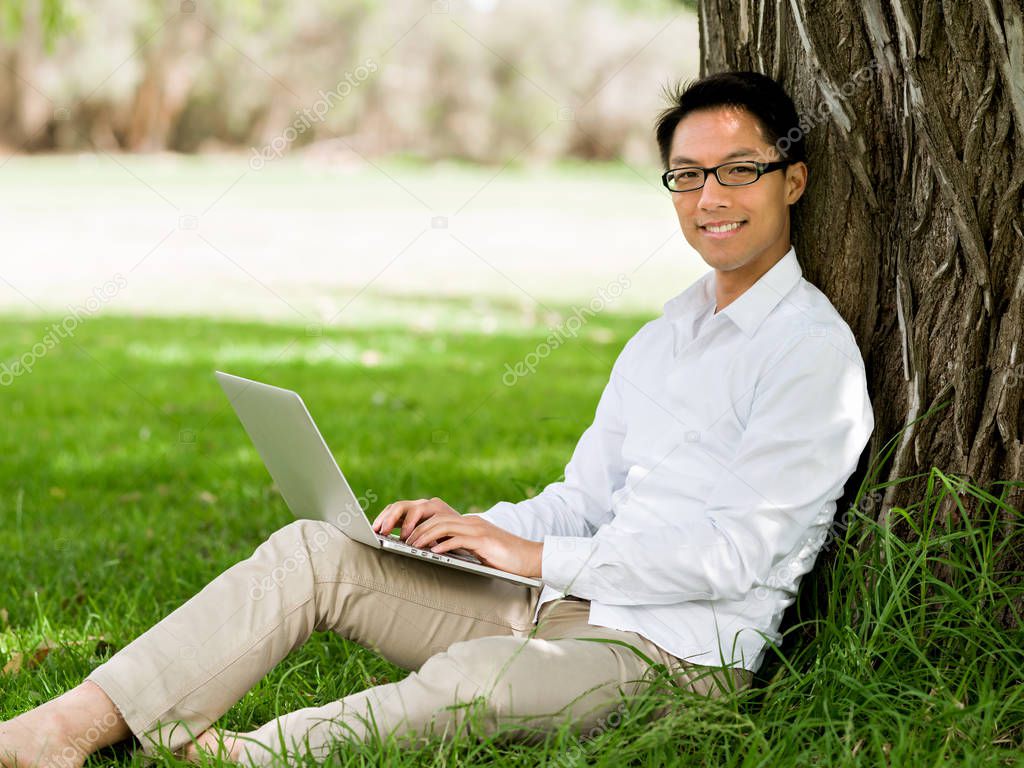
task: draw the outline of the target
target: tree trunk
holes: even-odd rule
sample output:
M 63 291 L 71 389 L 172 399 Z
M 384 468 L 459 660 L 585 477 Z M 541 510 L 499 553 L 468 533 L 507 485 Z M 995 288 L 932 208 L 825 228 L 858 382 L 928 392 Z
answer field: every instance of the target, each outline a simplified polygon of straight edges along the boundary
M 805 276 L 828 296 L 855 333 L 865 359 L 876 425 L 870 446 L 838 509 L 848 509 L 870 458 L 896 435 L 895 451 L 878 474 L 879 481 L 905 478 L 937 467 L 985 487 L 998 480 L 1021 480 L 1024 374 L 1024 235 L 1022 231 L 1022 187 L 1024 183 L 1024 8 L 1020 0 L 926 1 L 879 0 L 816 2 L 808 0 L 700 0 L 701 75 L 726 70 L 757 70 L 782 82 L 796 103 L 808 145 L 809 187 L 793 213 L 793 239 Z M 893 506 L 907 507 L 924 494 L 923 478 L 889 487 L 877 512 L 884 524 Z M 1012 552 L 996 567 L 1020 571 L 1022 552 Z M 1024 496 L 1019 486 L 1005 500 L 1020 510 Z M 956 514 L 953 504 L 939 514 Z
M 158 31 L 157 39 L 150 33 L 142 44 L 145 50 L 143 76 L 137 88 L 126 127 L 125 149 L 135 152 L 156 152 L 171 148 L 173 135 L 179 118 L 186 107 L 191 88 L 196 78 L 206 42 L 210 36 L 210 29 L 199 21 L 194 13 L 181 13 L 173 16 Z

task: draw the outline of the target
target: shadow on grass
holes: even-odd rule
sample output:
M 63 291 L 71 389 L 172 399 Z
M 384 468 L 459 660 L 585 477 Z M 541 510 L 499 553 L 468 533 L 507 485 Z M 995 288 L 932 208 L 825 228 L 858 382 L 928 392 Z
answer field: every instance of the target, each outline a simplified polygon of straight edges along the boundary
M 506 366 L 523 360 L 548 338 L 548 327 L 417 333 L 408 328 L 312 329 L 190 319 L 94 318 L 1 390 L 5 419 L 0 470 L 2 651 L 30 650 L 46 638 L 64 647 L 28 670 L 0 677 L 4 719 L 77 684 L 110 651 L 130 641 L 292 518 L 211 374 L 215 367 L 300 391 L 358 494 L 373 492 L 372 515 L 391 500 L 438 495 L 466 512 L 536 492 L 558 476 L 593 411 L 616 354 L 646 318 L 601 315 L 537 362 L 536 371 L 508 386 L 501 380 Z M 771 650 L 751 690 L 717 701 L 669 688 L 636 703 L 619 724 L 581 741 L 565 727 L 532 747 L 492 738 L 430 743 L 413 750 L 383 744 L 346 746 L 337 764 L 468 765 L 700 765 L 1012 763 L 1020 750 L 1024 716 L 1020 573 L 994 573 L 991 564 L 1007 551 L 1021 551 L 1021 518 L 1002 496 L 932 469 L 926 496 L 910 509 L 892 510 L 916 535 L 909 544 L 857 511 L 832 543 L 836 557 L 825 572 L 824 609 L 793 623 L 782 649 Z M 280 713 L 326 702 L 407 673 L 368 651 L 329 634 L 317 636 L 277 667 L 221 720 L 224 727 L 248 731 Z M 45 332 L 46 321 L 0 319 L 0 361 L 20 354 Z M 142 764 L 121 746 L 93 757 L 92 765 Z M 938 511 L 952 501 L 962 512 L 955 527 Z M 884 488 L 865 484 L 858 500 Z

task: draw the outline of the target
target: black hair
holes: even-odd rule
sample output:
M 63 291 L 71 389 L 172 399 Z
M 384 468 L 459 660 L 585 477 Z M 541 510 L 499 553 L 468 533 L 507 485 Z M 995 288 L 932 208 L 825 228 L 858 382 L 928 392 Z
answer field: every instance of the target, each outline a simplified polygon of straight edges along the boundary
M 753 71 L 731 71 L 714 74 L 685 84 L 681 82 L 666 91 L 671 106 L 658 115 L 655 124 L 655 133 L 663 168 L 668 169 L 672 138 L 677 126 L 682 119 L 692 112 L 720 107 L 730 107 L 744 109 L 757 120 L 765 140 L 777 148 L 782 158 L 793 162 L 806 161 L 804 135 L 793 101 L 780 84 L 768 76 Z

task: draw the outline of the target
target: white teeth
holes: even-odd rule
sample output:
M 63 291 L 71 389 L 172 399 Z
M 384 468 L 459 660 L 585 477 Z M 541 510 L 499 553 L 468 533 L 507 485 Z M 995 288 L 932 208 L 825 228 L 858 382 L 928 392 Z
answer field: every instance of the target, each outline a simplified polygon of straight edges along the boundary
M 737 222 L 726 225 L 720 226 L 706 226 L 705 229 L 712 232 L 719 233 L 731 231 L 735 230 L 741 226 L 742 222 Z

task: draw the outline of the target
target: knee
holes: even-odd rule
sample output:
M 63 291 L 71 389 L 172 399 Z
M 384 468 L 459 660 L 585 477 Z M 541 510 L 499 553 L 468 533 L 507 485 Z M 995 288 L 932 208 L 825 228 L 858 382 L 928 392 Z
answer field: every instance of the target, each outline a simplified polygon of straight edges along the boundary
M 531 666 L 530 655 L 534 648 L 528 644 L 545 640 L 530 641 L 509 636 L 492 636 L 454 643 L 445 652 L 429 658 L 417 674 L 442 693 L 445 716 L 454 720 L 458 730 L 484 737 L 502 736 L 530 743 L 541 737 L 550 702 L 540 691 L 545 685 L 544 680 L 538 680 Z
M 303 566 L 311 567 L 315 572 L 324 569 L 336 569 L 338 562 L 349 561 L 359 554 L 359 549 L 369 549 L 352 540 L 331 524 L 322 520 L 298 519 L 283 526 L 270 535 L 264 546 L 269 549 L 276 568 L 294 572 Z
M 298 544 L 306 547 L 313 551 L 322 551 L 332 539 L 332 532 L 336 532 L 341 538 L 347 538 L 331 524 L 321 520 L 300 518 L 284 525 L 271 534 L 270 539 L 289 544 Z
M 489 713 L 496 714 L 502 709 L 502 702 L 509 697 L 501 693 L 511 685 L 516 655 L 525 641 L 507 636 L 493 636 L 453 643 L 445 652 L 429 659 L 421 672 L 434 660 L 443 661 L 444 671 L 440 670 L 450 682 L 450 686 L 461 702 L 475 700 L 482 704 Z

